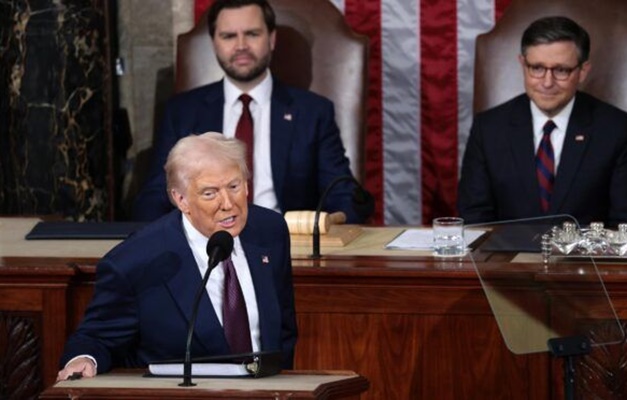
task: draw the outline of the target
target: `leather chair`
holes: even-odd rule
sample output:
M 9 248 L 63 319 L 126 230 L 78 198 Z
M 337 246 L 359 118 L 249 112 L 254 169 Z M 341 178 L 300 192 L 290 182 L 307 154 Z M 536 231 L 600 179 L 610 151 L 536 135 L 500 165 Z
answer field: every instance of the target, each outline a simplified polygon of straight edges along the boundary
M 269 0 L 277 17 L 277 41 L 271 65 L 272 74 L 286 84 L 310 90 L 331 99 L 335 104 L 336 118 L 354 177 L 360 182 L 364 182 L 364 140 L 366 128 L 365 119 L 367 93 L 368 49 L 368 38 L 352 32 L 339 10 L 328 0 Z M 179 36 L 177 40 L 176 74 L 175 91 L 181 92 L 221 79 L 223 73 L 216 60 L 208 30 L 206 12 L 191 31 Z
M 561 15 L 571 18 L 587 30 L 591 38 L 591 52 L 590 57 L 592 68 L 587 79 L 581 86 L 581 90 L 589 93 L 624 110 L 627 110 L 627 39 L 627 2 L 623 0 L 514 0 L 491 32 L 478 36 L 476 43 L 474 93 L 474 113 L 482 111 L 504 102 L 524 91 L 522 70 L 517 57 L 520 52 L 520 42 L 524 29 L 534 20 L 544 16 Z

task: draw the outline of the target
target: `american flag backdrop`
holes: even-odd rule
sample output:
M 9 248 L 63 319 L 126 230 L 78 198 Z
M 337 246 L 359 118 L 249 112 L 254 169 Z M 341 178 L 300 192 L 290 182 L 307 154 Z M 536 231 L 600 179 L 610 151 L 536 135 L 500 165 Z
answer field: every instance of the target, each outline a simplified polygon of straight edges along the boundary
M 472 120 L 474 48 L 476 36 L 490 30 L 512 0 L 329 0 L 342 12 L 350 26 L 358 33 L 368 36 L 370 40 L 369 86 L 366 149 L 366 187 L 376 196 L 376 209 L 375 222 L 387 225 L 411 225 L 430 224 L 434 217 L 455 215 L 459 166 Z M 213 0 L 195 0 L 195 16 L 200 16 Z

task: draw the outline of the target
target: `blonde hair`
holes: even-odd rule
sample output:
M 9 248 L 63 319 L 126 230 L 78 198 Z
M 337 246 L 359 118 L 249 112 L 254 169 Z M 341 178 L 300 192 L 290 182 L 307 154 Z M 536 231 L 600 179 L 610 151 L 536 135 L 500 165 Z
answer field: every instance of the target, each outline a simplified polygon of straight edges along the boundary
M 190 180 L 197 175 L 205 168 L 208 159 L 238 166 L 245 180 L 248 180 L 249 172 L 246 163 L 246 145 L 236 138 L 227 138 L 223 134 L 215 132 L 208 132 L 197 135 L 193 134 L 180 139 L 171 150 L 164 167 L 166 175 L 167 191 L 171 200 L 171 190 L 175 189 L 180 192 L 184 192 L 188 185 Z

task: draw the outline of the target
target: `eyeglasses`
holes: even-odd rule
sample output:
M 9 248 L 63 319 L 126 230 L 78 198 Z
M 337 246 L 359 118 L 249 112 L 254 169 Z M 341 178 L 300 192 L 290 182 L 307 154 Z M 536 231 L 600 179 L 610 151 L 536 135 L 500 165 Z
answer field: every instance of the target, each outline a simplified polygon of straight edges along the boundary
M 541 65 L 529 64 L 525 59 L 525 65 L 528 71 L 530 76 L 534 78 L 544 78 L 547 72 L 550 71 L 553 78 L 559 81 L 564 81 L 568 79 L 575 70 L 581 67 L 581 64 L 579 64 L 574 67 L 563 67 L 561 66 L 549 68 Z

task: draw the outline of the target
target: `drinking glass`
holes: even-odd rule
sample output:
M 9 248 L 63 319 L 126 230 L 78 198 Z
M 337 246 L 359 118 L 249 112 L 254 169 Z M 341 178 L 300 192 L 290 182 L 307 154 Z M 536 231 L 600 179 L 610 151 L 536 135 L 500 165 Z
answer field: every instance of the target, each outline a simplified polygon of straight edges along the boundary
M 463 219 L 458 217 L 441 217 L 433 220 L 433 243 L 434 255 L 440 257 L 457 257 L 465 255 L 466 251 L 463 236 Z

